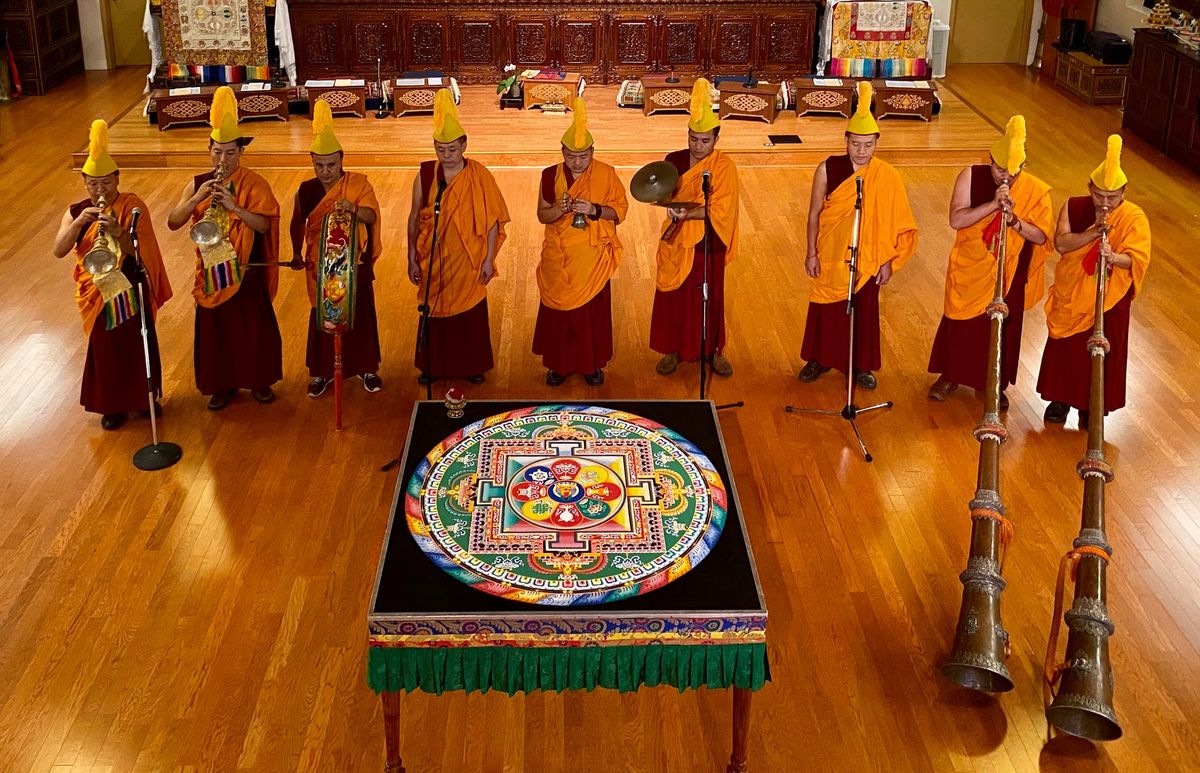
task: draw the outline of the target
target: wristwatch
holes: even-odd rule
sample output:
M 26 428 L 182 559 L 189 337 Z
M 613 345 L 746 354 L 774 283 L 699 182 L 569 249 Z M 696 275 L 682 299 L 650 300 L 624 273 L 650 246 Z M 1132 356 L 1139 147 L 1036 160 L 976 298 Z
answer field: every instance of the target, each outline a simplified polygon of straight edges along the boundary
M 592 206 L 592 212 L 588 216 L 590 220 L 596 221 L 600 219 L 602 212 L 602 206 L 594 204 Z

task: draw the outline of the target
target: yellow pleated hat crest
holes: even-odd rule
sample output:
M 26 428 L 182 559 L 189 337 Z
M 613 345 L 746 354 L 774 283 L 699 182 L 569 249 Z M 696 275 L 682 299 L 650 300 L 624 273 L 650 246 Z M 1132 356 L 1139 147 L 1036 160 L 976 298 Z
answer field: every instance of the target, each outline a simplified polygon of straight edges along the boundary
M 585 102 L 581 97 L 576 97 L 572 106 L 573 121 L 571 126 L 567 129 L 562 138 L 562 143 L 569 151 L 578 152 L 586 150 L 594 146 L 594 140 L 587 126 L 587 114 Z
M 869 81 L 859 81 L 857 86 L 858 94 L 858 101 L 856 111 L 849 121 L 846 131 L 851 134 L 862 135 L 880 134 L 879 126 L 871 112 L 871 104 L 873 96 L 873 90 Z
M 227 86 L 222 86 L 214 93 L 209 122 L 212 128 L 210 136 L 213 141 L 223 143 L 241 139 L 243 135 L 238 125 L 238 115 L 236 98 L 231 88 Z
M 433 139 L 438 142 L 450 142 L 467 135 L 459 121 L 457 106 L 449 89 L 443 88 L 437 92 L 434 102 L 433 131 Z
M 991 156 L 997 165 L 1004 167 L 1010 174 L 1015 175 L 1026 161 L 1025 145 L 1027 136 L 1026 122 L 1022 115 L 1013 115 L 1006 125 L 1005 134 L 996 141 L 991 149 Z
M 108 143 L 109 127 L 105 120 L 98 119 L 92 122 L 89 134 L 88 157 L 82 167 L 82 173 L 92 177 L 103 177 L 118 171 L 118 166 L 108 151 Z
M 690 119 L 687 127 L 694 132 L 702 133 L 711 131 L 719 125 L 719 117 L 712 111 L 711 84 L 706 78 L 698 78 L 694 83 L 691 95 L 690 108 Z
M 1128 179 L 1121 166 L 1120 161 L 1122 146 L 1122 137 L 1115 134 L 1108 137 L 1105 160 L 1091 174 L 1090 179 L 1097 188 L 1104 191 L 1118 191 L 1128 183 Z
M 309 151 L 317 155 L 327 155 L 342 151 L 342 147 L 333 132 L 333 118 L 330 105 L 324 100 L 319 99 L 315 102 L 312 124 L 314 137 Z

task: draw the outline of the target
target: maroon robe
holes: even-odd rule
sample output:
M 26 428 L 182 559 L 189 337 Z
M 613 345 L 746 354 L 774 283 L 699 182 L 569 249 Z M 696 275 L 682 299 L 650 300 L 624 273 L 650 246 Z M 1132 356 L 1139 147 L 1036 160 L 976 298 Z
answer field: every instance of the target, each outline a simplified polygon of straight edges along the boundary
M 237 388 L 262 389 L 282 379 L 282 342 L 266 278 L 266 268 L 254 266 L 245 269 L 240 287 L 231 298 L 213 309 L 197 305 L 194 332 L 194 365 L 198 390 L 205 395 L 211 395 Z M 256 233 L 249 262 L 258 263 L 278 258 L 263 254 L 263 235 Z M 197 187 L 212 178 L 210 171 L 194 178 Z
M 1066 338 L 1048 338 L 1043 354 L 1037 385 L 1038 392 L 1044 400 L 1062 402 L 1081 411 L 1090 410 L 1091 358 L 1086 345 L 1093 332 L 1090 328 Z M 1130 312 L 1135 289 L 1131 286 L 1126 295 L 1104 314 L 1104 331 L 1110 346 L 1104 365 L 1104 393 L 1105 415 L 1125 406 Z M 1095 222 L 1095 207 L 1090 196 L 1069 198 L 1067 207 L 1070 228 L 1073 233 L 1081 233 Z
M 148 389 L 139 313 L 134 315 L 111 330 L 107 330 L 102 314 L 93 326 L 89 338 L 81 386 L 80 402 L 86 411 L 106 415 L 149 410 Z M 154 315 L 146 311 L 146 322 L 153 390 L 156 398 L 161 396 L 161 367 L 155 325 Z M 140 283 L 143 298 L 150 299 L 152 291 L 139 270 L 134 256 L 124 255 L 120 269 L 134 288 L 135 298 Z M 73 219 L 85 208 L 92 206 L 90 198 L 71 206 L 70 213 Z M 76 243 L 82 238 L 85 229 L 81 229 Z
M 423 350 L 423 341 L 418 333 L 413 363 L 423 374 L 438 378 L 454 379 L 481 375 L 494 367 L 487 300 L 485 298 L 469 310 L 455 315 L 429 318 L 429 351 Z M 427 161 L 420 164 L 420 177 L 423 202 L 427 205 L 431 200 L 431 194 L 436 195 L 434 188 L 435 168 L 439 187 L 445 184 L 442 168 L 433 161 Z M 447 257 L 436 252 L 437 259 L 429 261 L 431 272 L 437 274 L 439 262 Z M 427 373 L 427 356 L 429 364 Z
M 357 269 L 356 278 L 353 326 L 342 332 L 342 368 L 345 378 L 377 372 L 381 359 L 373 286 L 374 276 L 373 264 L 371 260 L 374 225 L 367 225 L 367 242 L 357 250 L 362 259 Z M 333 378 L 334 335 L 319 329 L 316 308 L 311 308 L 309 317 L 307 340 L 306 365 L 309 369 L 310 377 Z M 292 215 L 290 230 L 294 250 L 302 254 L 305 225 L 309 216 L 323 200 L 326 192 L 320 180 L 314 178 L 301 183 L 297 195 L 297 206 Z
M 612 358 L 614 348 L 612 327 L 610 283 L 606 283 L 603 289 L 582 306 L 569 310 L 557 310 L 540 303 L 536 321 L 532 347 L 533 354 L 542 356 L 544 367 L 562 375 L 579 374 L 588 375 L 605 367 Z M 548 203 L 555 203 L 555 182 L 558 164 L 543 170 L 541 181 L 541 197 Z M 567 187 L 575 181 L 570 171 L 564 167 Z
M 849 343 L 849 328 L 845 301 L 821 304 L 810 301 L 801 352 L 802 360 L 816 362 L 823 367 L 834 368 L 844 373 L 848 363 Z M 867 371 L 877 371 L 881 366 L 879 299 L 879 284 L 870 279 L 854 295 L 855 324 L 854 329 L 854 368 Z M 826 161 L 827 187 L 826 197 L 854 174 L 853 165 L 848 155 L 830 156 Z
M 678 354 L 682 361 L 689 362 L 699 359 L 701 346 L 702 286 L 704 278 L 704 239 L 695 246 L 692 268 L 683 283 L 673 291 L 656 290 L 653 303 L 650 337 L 650 349 L 663 354 Z M 707 308 L 707 355 L 720 352 L 725 344 L 724 296 L 725 258 L 726 246 L 720 238 L 710 222 L 706 221 L 706 235 L 710 256 L 708 276 L 709 293 Z M 689 150 L 672 152 L 665 158 L 683 174 L 689 169 L 690 159 Z
M 991 320 L 986 313 L 965 320 L 953 320 L 943 316 L 936 334 L 927 371 L 941 375 L 948 381 L 978 390 L 985 389 L 991 358 L 989 349 Z M 1001 353 L 1001 391 L 1015 383 L 1018 373 L 1025 304 L 1025 291 L 1034 245 L 1026 239 L 1018 258 L 1018 266 L 1004 299 L 1009 312 L 1002 326 Z M 992 200 L 997 187 L 992 177 L 990 165 L 974 165 L 971 170 L 970 207 L 978 207 Z

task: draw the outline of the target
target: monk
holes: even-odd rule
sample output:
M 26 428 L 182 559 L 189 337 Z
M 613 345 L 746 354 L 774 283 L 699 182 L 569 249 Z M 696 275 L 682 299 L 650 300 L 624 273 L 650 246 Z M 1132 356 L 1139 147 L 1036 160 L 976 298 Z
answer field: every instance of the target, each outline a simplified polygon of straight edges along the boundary
M 448 89 L 440 89 L 435 99 L 433 140 L 437 160 L 423 162 L 413 184 L 412 205 L 408 222 L 408 273 L 422 305 L 426 302 L 426 282 L 432 282 L 428 295 L 430 310 L 427 349 L 419 333 L 414 364 L 420 370 L 419 383 L 425 384 L 437 379 L 463 378 L 478 385 L 493 366 L 486 288 L 496 275 L 495 258 L 505 239 L 504 226 L 510 219 L 507 207 L 491 173 L 480 163 L 464 157 L 468 138 L 458 118 L 457 108 Z M 435 255 L 433 249 L 434 208 L 440 202 Z
M 1088 186 L 1089 196 L 1071 197 L 1059 213 L 1054 246 L 1061 253 L 1045 306 L 1049 336 L 1042 358 L 1037 387 L 1042 398 L 1049 401 L 1044 417 L 1047 423 L 1064 424 L 1072 406 L 1078 411 L 1080 429 L 1089 425 L 1091 357 L 1086 345 L 1095 325 L 1096 270 L 1099 264 L 1109 270 L 1105 294 L 1104 329 L 1110 348 L 1104 362 L 1104 398 L 1105 414 L 1123 407 L 1126 402 L 1126 380 L 1130 310 L 1132 302 L 1141 290 L 1151 255 L 1151 232 L 1144 210 L 1125 199 L 1128 178 L 1120 166 L 1121 136 L 1111 135 L 1105 159 L 1091 174 Z
M 804 382 L 811 382 L 834 367 L 844 373 L 850 359 L 846 302 L 849 292 L 849 258 L 859 179 L 862 183 L 863 204 L 854 299 L 855 312 L 853 374 L 858 387 L 873 389 L 878 385 L 873 372 L 881 367 L 879 308 L 879 291 L 911 258 L 916 249 L 917 229 L 900 174 L 889 164 L 874 157 L 880 130 L 870 111 L 872 93 L 869 81 L 858 83 L 858 104 L 845 133 L 846 154 L 825 159 L 814 173 L 809 212 L 805 271 L 813 281 L 801 355 L 807 362 L 797 376 Z
M 578 97 L 573 105 L 573 123 L 562 136 L 563 163 L 546 168 L 542 172 L 537 216 L 546 229 L 537 275 L 541 299 L 533 338 L 533 353 L 543 356 L 548 386 L 559 386 L 573 373 L 582 374 L 586 383 L 594 387 L 604 383 L 604 369 L 613 354 L 610 282 L 623 251 L 615 229 L 624 218 L 628 208 L 625 191 L 613 167 L 594 159 L 594 140 L 587 128 L 586 103 Z
M 724 291 L 726 265 L 735 259 L 738 245 L 739 189 L 736 168 L 733 161 L 716 148 L 720 132 L 719 120 L 712 110 L 710 81 L 703 78 L 695 80 L 691 96 L 687 149 L 671 153 L 665 158 L 678 169 L 680 176 L 671 201 L 692 203 L 693 207 L 669 207 L 663 233 L 667 235 L 678 222 L 671 237 L 660 240 L 656 257 L 656 291 L 653 302 L 650 347 L 663 355 L 655 369 L 661 376 L 673 373 L 681 361 L 692 362 L 701 358 L 702 285 L 705 277 L 705 242 L 707 233 L 708 255 L 708 299 L 705 361 L 709 361 L 715 374 L 726 377 L 733 375 L 733 366 L 723 354 L 725 342 Z M 710 183 L 709 210 L 704 207 L 703 184 L 706 177 Z
M 329 103 L 319 99 L 315 106 L 313 122 L 314 139 L 309 149 L 315 177 L 302 183 L 295 196 L 290 232 L 294 252 L 293 265 L 302 265 L 307 272 L 307 287 L 311 308 L 308 326 L 306 363 L 311 378 L 306 393 L 313 398 L 323 395 L 334 374 L 334 337 L 320 328 L 317 305 L 318 272 L 324 235 L 323 225 L 327 216 L 335 210 L 351 213 L 357 220 L 356 261 L 352 325 L 342 332 L 342 370 L 346 377 L 359 376 L 367 392 L 379 392 L 383 383 L 377 372 L 381 358 L 373 285 L 375 264 L 382 252 L 379 222 L 379 204 L 372 186 L 364 174 L 344 171 L 343 150 L 333 131 L 333 121 Z
M 133 410 L 148 418 L 150 410 L 138 296 L 146 305 L 146 329 L 155 413 L 162 415 L 156 399 L 161 396 L 161 370 L 155 324 L 155 312 L 173 296 L 147 206 L 137 195 L 119 191 L 120 171 L 108 151 L 108 124 L 98 119 L 91 125 L 88 157 L 81 170 L 87 197 L 69 207 L 62 217 L 53 250 L 58 259 L 73 251 L 76 259 L 74 268 L 75 296 L 88 345 L 79 400 L 86 411 L 101 414 L 100 427 L 113 431 L 125 423 Z M 116 269 L 94 276 L 85 265 L 84 258 L 95 247 L 102 247 L 115 256 Z M 145 272 L 139 271 L 131 234 L 134 209 L 141 211 L 137 224 L 138 250 Z
M 1007 218 L 1004 298 L 1009 312 L 1002 325 L 1001 354 L 1000 409 L 1007 410 L 1009 401 L 1003 390 L 1017 381 L 1024 311 L 1038 304 L 1045 291 L 1045 264 L 1050 251 L 1049 236 L 1054 225 L 1049 186 L 1025 170 L 1025 120 L 1020 115 L 1010 118 L 1005 133 L 991 148 L 990 163 L 972 166 L 959 174 L 952 194 L 949 225 L 957 231 L 946 274 L 944 312 L 934 340 L 928 371 L 939 375 L 927 394 L 931 400 L 943 401 L 961 384 L 979 391 L 985 389 L 991 358 L 989 347 L 991 321 L 985 312 L 995 295 L 997 256 L 994 252 L 1002 218 Z
M 169 216 L 168 226 L 172 231 L 203 220 L 215 206 L 211 219 L 217 223 L 222 238 L 213 246 L 197 247 L 193 296 L 197 304 L 194 335 L 196 384 L 201 394 L 210 396 L 207 406 L 212 411 L 222 410 L 241 388 L 250 389 L 255 400 L 265 404 L 275 400 L 271 385 L 282 378 L 282 343 L 272 303 L 277 288 L 280 208 L 264 177 L 241 165 L 242 152 L 249 141 L 238 127 L 236 102 L 230 87 L 221 87 L 214 95 L 209 143 L 211 161 L 224 175 L 219 181 L 212 172 L 199 175 L 185 185 L 179 202 Z

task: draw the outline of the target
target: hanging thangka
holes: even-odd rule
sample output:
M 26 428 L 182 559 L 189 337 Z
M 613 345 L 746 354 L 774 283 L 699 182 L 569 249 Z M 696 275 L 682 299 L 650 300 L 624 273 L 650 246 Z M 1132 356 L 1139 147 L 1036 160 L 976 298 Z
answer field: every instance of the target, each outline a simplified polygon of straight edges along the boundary
M 167 63 L 183 65 L 225 65 L 266 66 L 268 62 L 265 8 L 266 0 L 161 0 L 164 54 Z

